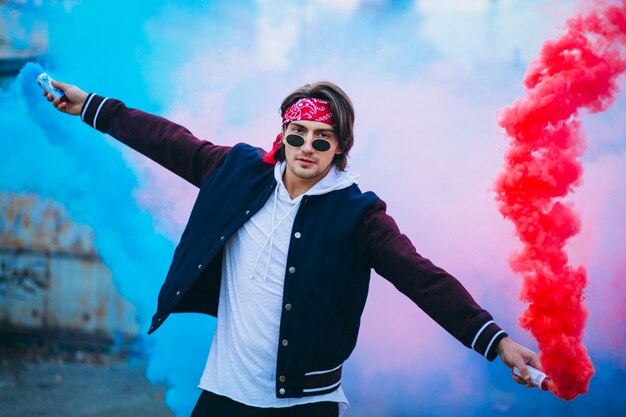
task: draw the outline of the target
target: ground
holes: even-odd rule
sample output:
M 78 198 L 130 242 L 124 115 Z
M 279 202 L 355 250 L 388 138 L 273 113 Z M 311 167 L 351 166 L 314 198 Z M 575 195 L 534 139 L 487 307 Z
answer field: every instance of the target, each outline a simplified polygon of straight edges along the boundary
M 145 362 L 139 358 L 129 359 L 128 355 L 112 354 L 108 352 L 84 352 L 79 350 L 71 352 L 43 352 L 23 349 L 15 350 L 0 349 L 0 416 L 5 417 L 79 417 L 102 417 L 106 416 L 127 417 L 149 416 L 154 417 L 172 417 L 172 414 L 164 403 L 165 387 L 152 385 L 145 377 Z

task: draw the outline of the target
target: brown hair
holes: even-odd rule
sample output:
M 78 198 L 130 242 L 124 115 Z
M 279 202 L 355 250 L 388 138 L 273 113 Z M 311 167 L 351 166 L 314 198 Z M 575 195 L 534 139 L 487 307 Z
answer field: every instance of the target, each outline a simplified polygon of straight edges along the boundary
M 353 106 L 351 101 L 344 91 L 336 85 L 330 82 L 316 82 L 318 83 L 308 84 L 294 91 L 283 100 L 280 109 L 282 116 L 289 107 L 295 102 L 303 98 L 315 98 L 329 101 L 334 122 L 334 132 L 338 139 L 338 146 L 342 153 L 334 156 L 333 162 L 337 167 L 341 171 L 345 170 L 348 154 L 354 142 L 353 134 L 354 114 Z M 284 144 L 281 143 L 280 148 L 275 156 L 277 161 L 281 161 L 285 160 Z

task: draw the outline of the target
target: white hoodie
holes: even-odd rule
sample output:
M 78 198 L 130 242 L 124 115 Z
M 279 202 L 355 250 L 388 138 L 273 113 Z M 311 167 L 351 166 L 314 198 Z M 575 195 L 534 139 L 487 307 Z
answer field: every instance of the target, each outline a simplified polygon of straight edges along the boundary
M 199 385 L 203 389 L 255 407 L 284 407 L 320 401 L 333 401 L 339 403 L 340 416 L 349 405 L 342 389 L 324 395 L 299 398 L 276 398 L 275 391 L 277 352 L 285 270 L 293 223 L 303 195 L 292 200 L 282 181 L 286 163 L 282 162 L 275 165 L 274 173 L 277 184 L 275 191 L 262 208 L 247 222 L 234 233 L 225 245 L 217 324 L 206 366 Z M 333 165 L 326 176 L 304 194 L 308 196 L 319 195 L 346 188 L 357 182 L 358 176 L 348 172 L 340 171 Z M 299 233 L 295 238 L 303 237 Z

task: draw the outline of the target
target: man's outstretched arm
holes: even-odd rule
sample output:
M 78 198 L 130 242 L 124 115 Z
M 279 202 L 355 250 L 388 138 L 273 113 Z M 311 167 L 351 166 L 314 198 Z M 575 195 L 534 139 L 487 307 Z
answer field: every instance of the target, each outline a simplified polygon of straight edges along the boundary
M 397 289 L 407 296 L 447 331 L 466 346 L 475 350 L 489 360 L 494 360 L 498 355 L 509 368 L 517 367 L 521 372 L 523 379 L 516 376 L 512 379 L 521 384 L 532 386 L 526 364 L 542 370 L 538 357 L 534 352 L 515 342 L 495 323 L 492 317 L 486 310 L 482 309 L 460 282 L 454 277 L 425 258 L 418 254 L 408 237 L 400 232 L 394 220 L 386 212 L 386 204 L 380 199 L 364 216 L 362 239 L 370 265 L 380 275 L 391 282 Z
M 65 92 L 67 98 L 55 99 L 45 92 L 44 96 L 60 111 L 71 115 L 80 116 L 84 122 L 104 133 L 109 134 L 130 147 L 146 156 L 198 187 L 207 175 L 219 168 L 231 147 L 214 145 L 210 142 L 198 139 L 185 128 L 164 118 L 138 110 L 127 108 L 122 102 L 93 94 L 88 94 L 76 86 L 52 80 L 52 84 Z

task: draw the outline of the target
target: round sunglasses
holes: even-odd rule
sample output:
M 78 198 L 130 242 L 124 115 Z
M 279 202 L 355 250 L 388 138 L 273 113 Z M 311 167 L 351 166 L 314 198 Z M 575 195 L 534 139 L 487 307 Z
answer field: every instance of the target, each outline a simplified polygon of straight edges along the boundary
M 329 141 L 322 139 L 314 139 L 312 143 L 312 147 L 317 151 L 322 152 L 328 151 L 331 147 L 331 143 Z M 295 147 L 301 147 L 305 142 L 305 140 L 301 135 L 291 134 L 286 137 L 286 141 L 290 146 Z

